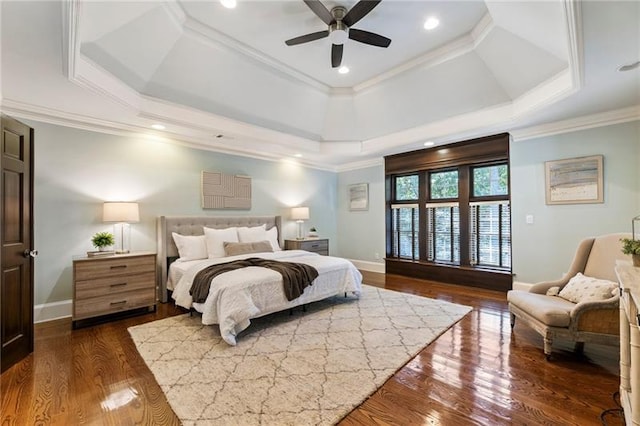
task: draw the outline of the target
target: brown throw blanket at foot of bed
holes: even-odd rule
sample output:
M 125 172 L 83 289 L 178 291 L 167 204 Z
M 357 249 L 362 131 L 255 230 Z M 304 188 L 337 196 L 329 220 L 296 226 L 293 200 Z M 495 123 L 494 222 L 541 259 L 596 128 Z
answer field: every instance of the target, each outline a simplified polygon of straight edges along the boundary
M 284 262 L 259 258 L 248 258 L 209 266 L 196 274 L 190 292 L 194 303 L 204 303 L 209 293 L 211 280 L 218 275 L 238 269 L 253 266 L 268 268 L 280 273 L 283 279 L 283 286 L 286 297 L 290 301 L 299 297 L 307 286 L 310 286 L 318 275 L 318 271 L 313 267 L 306 264 L 290 262 Z

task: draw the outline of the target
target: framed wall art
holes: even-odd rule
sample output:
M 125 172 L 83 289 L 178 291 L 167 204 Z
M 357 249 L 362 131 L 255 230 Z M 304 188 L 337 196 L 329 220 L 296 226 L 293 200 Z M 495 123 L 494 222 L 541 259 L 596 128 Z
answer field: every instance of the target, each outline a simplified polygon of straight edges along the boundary
M 362 183 L 358 184 L 348 185 L 349 207 L 349 211 L 363 211 L 368 210 L 368 183 Z
M 592 156 L 550 161 L 545 162 L 546 205 L 566 204 L 604 203 L 603 186 L 603 155 Z
M 226 209 L 247 210 L 251 209 L 251 177 L 247 176 L 225 174 L 220 172 L 202 171 L 201 178 L 201 203 L 203 209 Z

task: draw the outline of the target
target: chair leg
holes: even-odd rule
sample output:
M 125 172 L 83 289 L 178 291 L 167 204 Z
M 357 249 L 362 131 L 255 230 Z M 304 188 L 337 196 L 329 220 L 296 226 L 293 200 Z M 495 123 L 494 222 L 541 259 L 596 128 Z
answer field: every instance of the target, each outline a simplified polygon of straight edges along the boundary
M 584 342 L 576 342 L 574 348 L 574 352 L 578 354 L 582 354 L 584 351 Z
M 516 316 L 512 313 L 510 313 L 510 324 L 512 329 L 514 328 L 516 320 Z
M 552 339 L 547 337 L 544 337 L 544 353 L 548 361 L 551 360 L 551 356 L 552 348 L 551 350 L 552 344 Z

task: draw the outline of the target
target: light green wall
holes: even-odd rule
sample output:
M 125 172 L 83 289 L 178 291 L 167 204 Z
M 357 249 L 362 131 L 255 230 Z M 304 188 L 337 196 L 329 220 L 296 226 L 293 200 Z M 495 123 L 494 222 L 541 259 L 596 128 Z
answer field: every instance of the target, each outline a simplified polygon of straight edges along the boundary
M 382 264 L 385 253 L 385 224 L 384 220 L 385 206 L 384 167 L 381 163 L 379 166 L 339 173 L 338 180 L 338 205 L 337 209 L 339 240 L 338 251 L 341 256 L 354 260 L 360 260 L 378 263 Z M 350 184 L 369 183 L 369 207 L 367 211 L 349 211 L 349 196 L 348 189 Z
M 291 162 L 271 162 L 193 149 L 161 142 L 149 138 L 116 136 L 34 122 L 24 121 L 35 129 L 36 170 L 35 175 L 35 242 L 40 254 L 36 262 L 36 305 L 71 299 L 71 257 L 91 250 L 90 237 L 97 231 L 113 229 L 110 225 L 101 222 L 101 207 L 104 200 L 135 200 L 140 202 L 141 222 L 132 226 L 132 245 L 134 250 L 155 250 L 155 218 L 160 215 L 263 215 L 280 214 L 283 218 L 284 237 L 295 237 L 296 223 L 288 219 L 290 206 L 305 205 L 310 207 L 311 216 L 304 229 L 315 226 L 322 237 L 329 237 L 331 254 L 351 259 L 382 264 L 385 250 L 384 227 L 384 166 L 380 165 L 358 170 L 335 173 L 306 168 Z M 566 270 L 579 240 L 586 236 L 629 231 L 631 218 L 640 213 L 640 121 L 511 143 L 511 164 L 513 263 L 516 281 L 531 282 L 559 277 Z M 595 154 L 604 154 L 605 204 L 546 206 L 544 200 L 544 161 Z M 253 208 L 249 211 L 201 210 L 199 187 L 201 170 L 212 170 L 252 176 Z M 369 183 L 369 210 L 353 212 L 348 209 L 348 186 L 357 183 Z M 534 215 L 534 225 L 524 224 L 527 213 Z
M 89 240 L 96 231 L 113 230 L 112 225 L 102 223 L 102 201 L 139 201 L 141 221 L 131 226 L 133 250 L 156 250 L 156 217 L 162 215 L 281 215 L 283 219 L 283 236 L 293 238 L 296 234 L 296 224 L 289 219 L 289 206 L 309 205 L 311 218 L 304 227 L 317 226 L 321 236 L 330 238 L 330 251 L 337 254 L 338 239 L 337 224 L 335 219 L 337 200 L 337 177 L 335 173 L 306 168 L 291 162 L 271 162 L 193 149 L 161 142 L 147 137 L 124 137 L 74 129 L 25 120 L 35 131 L 35 246 L 39 251 L 35 269 L 35 305 L 72 299 L 72 281 L 71 258 L 93 249 Z M 202 210 L 200 206 L 200 174 L 203 169 L 227 173 L 252 176 L 252 210 Z
M 631 218 L 640 213 L 640 176 L 637 168 L 640 163 L 640 123 L 638 121 L 552 136 L 513 142 L 510 147 L 511 168 L 513 263 L 514 280 L 529 283 L 561 277 L 569 266 L 578 243 L 582 238 L 609 233 L 631 231 Z M 604 157 L 604 204 L 545 205 L 545 190 L 544 161 L 602 154 Z M 525 224 L 526 215 L 534 215 L 534 224 Z

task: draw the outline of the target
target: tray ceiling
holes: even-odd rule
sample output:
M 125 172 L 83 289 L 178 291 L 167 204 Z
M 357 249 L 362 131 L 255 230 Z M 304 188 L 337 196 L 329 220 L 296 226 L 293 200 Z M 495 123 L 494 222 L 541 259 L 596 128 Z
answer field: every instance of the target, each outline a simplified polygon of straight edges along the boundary
M 58 9 L 63 19 L 58 28 L 63 44 L 60 61 L 69 83 L 105 100 L 102 107 L 110 123 L 123 121 L 119 127 L 144 128 L 156 122 L 166 125 L 166 136 L 215 149 L 230 145 L 238 152 L 269 152 L 275 157 L 298 153 L 312 162 L 336 165 L 414 148 L 425 140 L 484 133 L 524 119 L 576 93 L 582 86 L 582 12 L 574 2 L 418 1 L 384 0 L 353 27 L 381 34 L 393 40 L 386 50 L 347 39 L 342 63 L 350 68 L 349 74 L 339 74 L 330 64 L 331 43 L 328 38 L 290 47 L 283 41 L 300 35 L 326 29 L 326 25 L 301 1 L 239 1 L 236 9 L 226 9 L 217 1 L 169 1 L 132 2 L 82 1 L 3 4 L 2 17 L 24 14 L 42 18 Z M 437 16 L 442 24 L 429 32 L 421 27 L 428 16 Z M 15 46 L 6 41 L 3 27 L 3 69 Z M 356 1 L 322 2 L 329 9 L 340 4 L 350 10 Z M 638 6 L 632 5 L 615 16 L 638 12 Z M 3 95 L 12 94 L 3 81 Z

